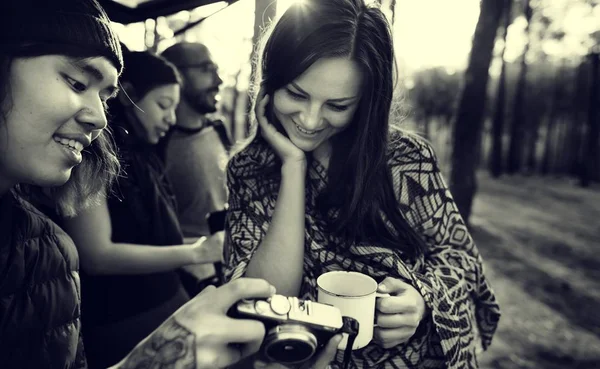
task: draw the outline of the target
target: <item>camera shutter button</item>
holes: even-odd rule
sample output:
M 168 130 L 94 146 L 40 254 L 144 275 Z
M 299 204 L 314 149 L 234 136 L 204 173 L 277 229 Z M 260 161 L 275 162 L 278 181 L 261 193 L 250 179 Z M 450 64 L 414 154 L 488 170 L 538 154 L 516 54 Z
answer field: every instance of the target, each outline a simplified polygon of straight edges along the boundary
M 257 300 L 254 305 L 256 312 L 262 315 L 272 315 L 272 310 L 269 303 L 267 301 L 261 300 Z
M 275 295 L 270 298 L 270 302 L 271 308 L 275 313 L 282 315 L 288 314 L 291 308 L 291 305 L 287 297 L 286 297 L 282 295 Z

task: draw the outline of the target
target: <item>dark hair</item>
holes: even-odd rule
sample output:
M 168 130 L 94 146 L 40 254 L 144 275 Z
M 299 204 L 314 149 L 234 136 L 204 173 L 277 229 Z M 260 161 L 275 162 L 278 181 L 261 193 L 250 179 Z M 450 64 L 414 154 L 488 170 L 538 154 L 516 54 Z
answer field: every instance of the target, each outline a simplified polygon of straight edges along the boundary
M 328 171 L 328 186 L 318 199 L 320 209 L 332 214 L 332 230 L 351 242 L 376 242 L 386 247 L 400 250 L 412 255 L 420 254 L 425 248 L 424 240 L 409 225 L 400 211 L 394 193 L 391 173 L 388 163 L 389 117 L 394 91 L 395 66 L 391 31 L 383 13 L 378 8 L 366 6 L 362 0 L 309 0 L 291 5 L 266 36 L 255 81 L 270 95 L 291 82 L 303 73 L 320 58 L 335 57 L 349 58 L 358 64 L 364 76 L 361 100 L 352 121 L 347 129 L 330 138 L 333 148 Z M 256 125 L 252 133 L 256 137 Z
M 181 77 L 177 69 L 173 64 L 163 57 L 148 51 L 134 52 L 128 51 L 124 51 L 123 56 L 125 68 L 121 76 L 121 81 L 131 83 L 134 89 L 137 98 L 141 100 L 148 92 L 157 87 L 168 84 L 177 84 L 181 85 Z
M 120 79 L 122 87 L 119 98 L 109 101 L 110 124 L 115 128 L 117 146 L 125 142 L 134 142 L 140 139 L 134 135 L 144 129 L 131 109 L 139 109 L 135 104 L 149 92 L 158 87 L 170 84 L 182 84 L 180 74 L 175 66 L 163 57 L 148 51 L 132 52 L 125 50 L 123 56 L 125 67 Z M 156 150 L 161 151 L 163 147 L 159 146 Z

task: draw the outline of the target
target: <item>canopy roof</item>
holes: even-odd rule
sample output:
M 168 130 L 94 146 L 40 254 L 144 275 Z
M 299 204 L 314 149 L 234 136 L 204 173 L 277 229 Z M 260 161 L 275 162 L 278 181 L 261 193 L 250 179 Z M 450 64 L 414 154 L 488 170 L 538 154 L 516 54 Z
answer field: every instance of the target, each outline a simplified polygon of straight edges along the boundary
M 220 2 L 220 0 L 98 0 L 107 12 L 111 20 L 119 23 L 126 24 L 145 21 L 146 19 L 169 15 L 184 10 L 189 10 L 201 6 Z M 239 0 L 226 0 L 222 2 L 230 4 Z

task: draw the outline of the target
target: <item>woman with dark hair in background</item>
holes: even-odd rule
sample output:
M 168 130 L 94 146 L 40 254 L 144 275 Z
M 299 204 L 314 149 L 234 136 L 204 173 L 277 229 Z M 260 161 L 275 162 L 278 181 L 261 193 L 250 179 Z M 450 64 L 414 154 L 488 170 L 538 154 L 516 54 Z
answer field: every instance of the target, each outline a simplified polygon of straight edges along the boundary
M 477 351 L 490 345 L 500 314 L 493 293 L 483 273 L 482 261 L 442 177 L 433 150 L 425 141 L 390 126 L 389 117 L 393 100 L 395 67 L 391 33 L 385 17 L 379 9 L 365 5 L 362 0 L 309 0 L 293 4 L 272 27 L 259 51 L 257 83 L 261 90 L 255 97 L 256 124 L 250 142 L 231 159 L 228 168 L 229 210 L 224 251 L 226 280 L 247 276 L 264 278 L 277 287 L 279 293 L 315 300 L 317 295 L 316 279 L 325 272 L 337 270 L 355 271 L 367 274 L 379 281 L 379 291 L 392 294 L 377 301 L 374 342 L 353 352 L 352 368 L 474 368 L 478 366 Z M 341 363 L 341 351 L 334 364 L 337 369 Z
M 119 171 L 119 164 L 107 130 L 106 102 L 117 93 L 117 82 L 123 63 L 118 40 L 105 13 L 95 0 L 20 0 L 0 2 L 0 364 L 3 369 L 43 368 L 58 369 L 87 367 L 81 336 L 81 310 L 80 306 L 79 257 L 72 239 L 56 224 L 32 205 L 31 201 L 50 206 L 63 216 L 72 216 L 82 209 L 97 205 Z M 275 291 L 266 281 L 246 279 L 218 288 L 210 287 L 180 309 L 145 339 L 115 368 L 166 367 L 220 368 L 225 367 L 258 350 L 264 336 L 264 327 L 260 322 L 230 319 L 225 313 L 239 299 L 268 297 Z

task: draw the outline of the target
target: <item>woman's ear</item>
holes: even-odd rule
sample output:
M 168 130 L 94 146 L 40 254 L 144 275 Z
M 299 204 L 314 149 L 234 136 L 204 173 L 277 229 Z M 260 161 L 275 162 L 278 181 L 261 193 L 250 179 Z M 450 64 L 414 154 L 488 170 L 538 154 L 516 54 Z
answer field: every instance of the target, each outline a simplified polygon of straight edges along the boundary
M 125 107 L 129 107 L 133 105 L 138 100 L 136 91 L 134 87 L 129 81 L 123 81 L 119 84 L 121 85 L 121 90 L 118 95 L 119 102 Z

